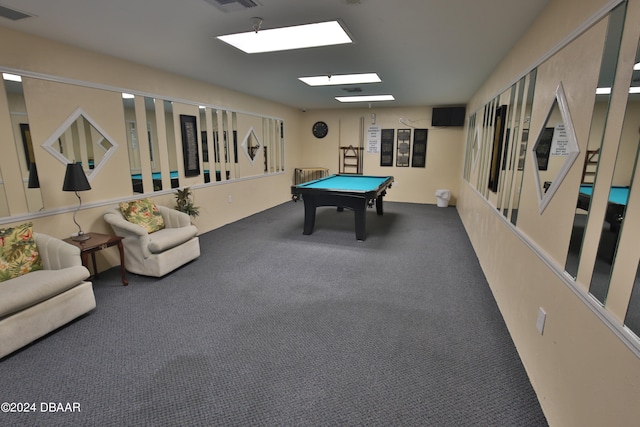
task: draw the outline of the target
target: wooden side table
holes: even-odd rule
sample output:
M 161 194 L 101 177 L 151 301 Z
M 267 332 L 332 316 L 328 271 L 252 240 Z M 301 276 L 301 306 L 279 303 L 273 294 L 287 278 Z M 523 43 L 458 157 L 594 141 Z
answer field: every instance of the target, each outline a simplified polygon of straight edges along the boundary
M 117 245 L 120 255 L 120 261 L 122 282 L 124 286 L 128 286 L 128 281 L 125 276 L 124 251 L 122 241 L 123 237 L 112 235 L 107 235 L 93 232 L 89 232 L 84 234 L 90 238 L 83 241 L 75 241 L 70 238 L 62 239 L 66 242 L 78 247 L 81 251 L 82 264 L 88 269 L 88 255 L 91 254 L 94 274 L 94 277 L 98 278 L 98 273 L 96 265 L 95 252 Z

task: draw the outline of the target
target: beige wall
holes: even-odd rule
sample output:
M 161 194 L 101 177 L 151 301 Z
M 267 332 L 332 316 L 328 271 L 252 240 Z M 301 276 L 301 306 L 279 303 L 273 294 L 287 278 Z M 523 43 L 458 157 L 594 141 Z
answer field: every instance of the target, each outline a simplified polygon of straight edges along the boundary
M 329 169 L 331 173 L 338 173 L 340 162 L 340 147 L 359 146 L 363 137 L 365 150 L 362 170 L 365 175 L 394 176 L 394 184 L 387 194 L 386 200 L 403 202 L 436 204 L 435 190 L 443 188 L 451 190 L 452 194 L 451 204 L 454 204 L 458 193 L 458 179 L 461 174 L 462 165 L 460 159 L 464 151 L 464 135 L 462 127 L 431 127 L 431 107 L 399 108 L 375 108 L 375 102 L 373 108 L 360 108 L 333 110 L 308 111 L 301 116 L 300 123 L 302 135 L 301 144 L 302 156 L 297 164 L 288 166 L 295 167 L 324 167 Z M 371 125 L 371 114 L 375 114 L 375 125 L 383 129 L 394 129 L 397 140 L 397 129 L 411 129 L 411 137 L 413 142 L 413 129 L 428 128 L 426 168 L 396 167 L 396 153 L 394 152 L 394 167 L 380 167 L 380 154 L 366 152 L 366 130 Z M 321 139 L 314 138 L 311 132 L 312 125 L 319 120 L 326 122 L 330 128 L 326 137 Z
M 601 54 L 606 28 L 602 22 L 580 28 L 602 9 L 614 4 L 603 0 L 553 0 L 526 35 L 503 61 L 469 103 L 469 111 L 477 110 L 546 57 L 548 52 L 556 52 L 538 67 L 529 143 L 531 148 L 545 120 L 559 82 L 563 84 L 581 154 L 544 212 L 540 213 L 535 179 L 529 161 L 525 170 L 517 228 L 512 227 L 495 211 L 490 198 L 486 201 L 473 186 L 462 179 L 457 207 L 489 283 L 550 424 L 556 426 L 637 425 L 640 419 L 640 364 L 637 339 L 623 328 L 622 324 L 638 262 L 637 238 L 635 221 L 623 230 L 619 252 L 624 252 L 616 262 L 607 303 L 603 308 L 587 294 L 599 234 L 594 226 L 588 231 L 577 281 L 572 281 L 563 271 L 575 208 L 576 189 L 581 179 L 582 165 L 588 142 Z M 640 33 L 640 0 L 630 0 L 616 84 L 618 95 L 614 94 L 598 179 L 611 178 L 626 102 L 626 92 Z M 540 308 L 547 313 L 544 333 L 540 335 L 535 326 Z M 557 51 L 556 47 L 569 36 L 589 27 L 567 46 Z M 602 218 L 606 203 L 593 208 L 589 215 Z M 623 156 L 636 158 L 625 146 Z M 633 138 L 634 151 L 638 141 L 637 134 Z M 631 249 L 630 240 L 636 240 L 635 249 Z M 626 216 L 633 216 L 629 207 Z

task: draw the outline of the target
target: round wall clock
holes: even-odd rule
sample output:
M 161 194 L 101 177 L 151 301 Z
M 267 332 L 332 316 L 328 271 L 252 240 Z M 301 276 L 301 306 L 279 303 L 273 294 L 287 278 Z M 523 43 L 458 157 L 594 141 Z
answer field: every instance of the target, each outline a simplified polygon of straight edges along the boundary
M 327 135 L 328 131 L 328 126 L 325 122 L 321 121 L 318 121 L 313 125 L 312 130 L 313 135 L 317 138 L 323 138 Z

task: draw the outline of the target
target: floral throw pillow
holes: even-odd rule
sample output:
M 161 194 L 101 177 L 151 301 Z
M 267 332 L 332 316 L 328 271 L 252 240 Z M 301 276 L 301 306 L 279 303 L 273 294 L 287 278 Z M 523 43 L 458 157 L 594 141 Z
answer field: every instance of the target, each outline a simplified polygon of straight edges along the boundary
M 119 205 L 121 211 L 124 217 L 130 222 L 141 226 L 146 229 L 149 234 L 165 228 L 164 220 L 156 205 L 148 198 L 138 200 L 126 202 L 121 202 Z
M 8 228 L 0 229 L 0 281 L 5 281 L 28 273 L 34 271 L 42 269 L 42 263 L 34 240 L 32 223 L 28 222 L 20 225 Z

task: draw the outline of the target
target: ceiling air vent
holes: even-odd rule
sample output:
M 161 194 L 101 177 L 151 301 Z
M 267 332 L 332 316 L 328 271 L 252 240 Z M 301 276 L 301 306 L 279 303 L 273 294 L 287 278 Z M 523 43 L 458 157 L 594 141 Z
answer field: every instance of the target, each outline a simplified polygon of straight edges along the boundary
M 232 12 L 239 11 L 256 7 L 262 5 L 255 0 L 203 0 L 224 12 Z
M 341 88 L 345 91 L 351 93 L 357 93 L 362 92 L 362 89 L 359 87 L 349 87 L 345 88 Z
M 5 6 L 1 5 L 0 6 L 0 17 L 6 18 L 11 20 L 16 21 L 27 18 L 33 16 L 19 11 L 14 9 L 11 9 Z

